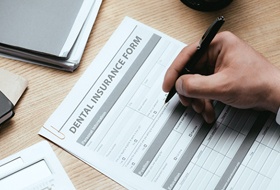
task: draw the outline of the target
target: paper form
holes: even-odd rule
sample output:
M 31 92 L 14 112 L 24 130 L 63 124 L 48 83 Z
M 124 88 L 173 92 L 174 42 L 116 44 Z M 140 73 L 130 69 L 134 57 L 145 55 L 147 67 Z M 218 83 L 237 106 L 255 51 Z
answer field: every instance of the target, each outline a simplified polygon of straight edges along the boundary
M 268 186 L 273 179 L 279 177 L 280 171 L 279 167 L 280 131 L 273 120 L 273 116 L 266 113 L 234 109 L 215 101 L 215 109 L 217 120 L 213 125 L 206 124 L 200 115 L 195 113 L 191 108 L 182 107 L 176 95 L 168 104 L 163 104 L 167 94 L 161 90 L 164 75 L 167 69 L 185 44 L 130 18 L 126 17 L 101 51 L 65 99 L 44 125 L 39 134 L 53 141 L 65 149 L 119 183 L 129 189 L 175 189 L 179 190 L 192 189 L 240 189 L 238 185 L 255 189 L 257 183 Z

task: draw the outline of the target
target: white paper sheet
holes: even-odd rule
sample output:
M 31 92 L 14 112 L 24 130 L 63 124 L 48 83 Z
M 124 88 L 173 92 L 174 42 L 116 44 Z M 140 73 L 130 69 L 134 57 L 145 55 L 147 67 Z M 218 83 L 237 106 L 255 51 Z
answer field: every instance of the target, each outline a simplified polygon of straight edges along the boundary
M 217 122 L 211 125 L 205 124 L 201 116 L 197 114 L 190 108 L 186 108 L 179 104 L 179 100 L 176 95 L 167 105 L 163 104 L 167 94 L 161 90 L 164 75 L 168 67 L 180 51 L 186 45 L 130 18 L 126 17 L 101 51 L 62 103 L 44 125 L 39 134 L 53 141 L 82 160 L 94 167 L 129 189 L 219 189 L 247 187 L 266 187 L 275 178 L 279 177 L 280 156 L 279 152 L 280 146 L 280 130 L 269 114 L 231 108 L 220 103 L 215 103 Z
M 47 141 L 42 141 L 30 147 L 8 157 L 0 161 L 0 190 L 22 190 L 47 189 L 58 190 L 62 189 L 73 190 L 75 189 L 72 183 L 68 177 L 60 163 L 55 154 L 50 146 Z

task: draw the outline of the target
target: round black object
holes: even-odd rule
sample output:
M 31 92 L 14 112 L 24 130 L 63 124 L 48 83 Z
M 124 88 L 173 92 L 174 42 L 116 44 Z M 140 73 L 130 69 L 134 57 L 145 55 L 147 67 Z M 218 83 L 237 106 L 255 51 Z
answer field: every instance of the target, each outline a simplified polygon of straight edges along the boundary
M 187 6 L 193 9 L 200 11 L 215 11 L 223 8 L 230 4 L 233 1 L 231 0 L 181 0 L 181 2 L 185 4 Z

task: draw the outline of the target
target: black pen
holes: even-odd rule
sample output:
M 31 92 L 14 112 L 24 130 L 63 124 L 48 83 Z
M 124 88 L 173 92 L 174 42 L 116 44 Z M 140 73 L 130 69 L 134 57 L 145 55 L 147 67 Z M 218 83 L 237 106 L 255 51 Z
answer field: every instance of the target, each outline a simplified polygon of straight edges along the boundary
M 195 66 L 206 51 L 208 47 L 212 40 L 218 32 L 224 22 L 224 18 L 225 17 L 221 16 L 214 21 L 204 34 L 201 39 L 198 46 L 197 47 L 196 52 L 192 55 L 190 59 L 186 64 L 183 69 L 180 73 L 179 76 L 186 74 L 193 74 L 193 71 Z M 167 103 L 176 93 L 176 91 L 175 84 L 167 96 L 165 103 Z

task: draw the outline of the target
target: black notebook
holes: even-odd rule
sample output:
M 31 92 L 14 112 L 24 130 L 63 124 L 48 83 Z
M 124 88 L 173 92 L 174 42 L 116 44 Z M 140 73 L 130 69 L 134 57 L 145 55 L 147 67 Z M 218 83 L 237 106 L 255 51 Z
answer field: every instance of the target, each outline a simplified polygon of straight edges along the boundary
M 6 121 L 12 117 L 14 116 L 13 106 L 14 108 L 14 106 L 10 100 L 0 91 L 0 124 L 4 123 Z

